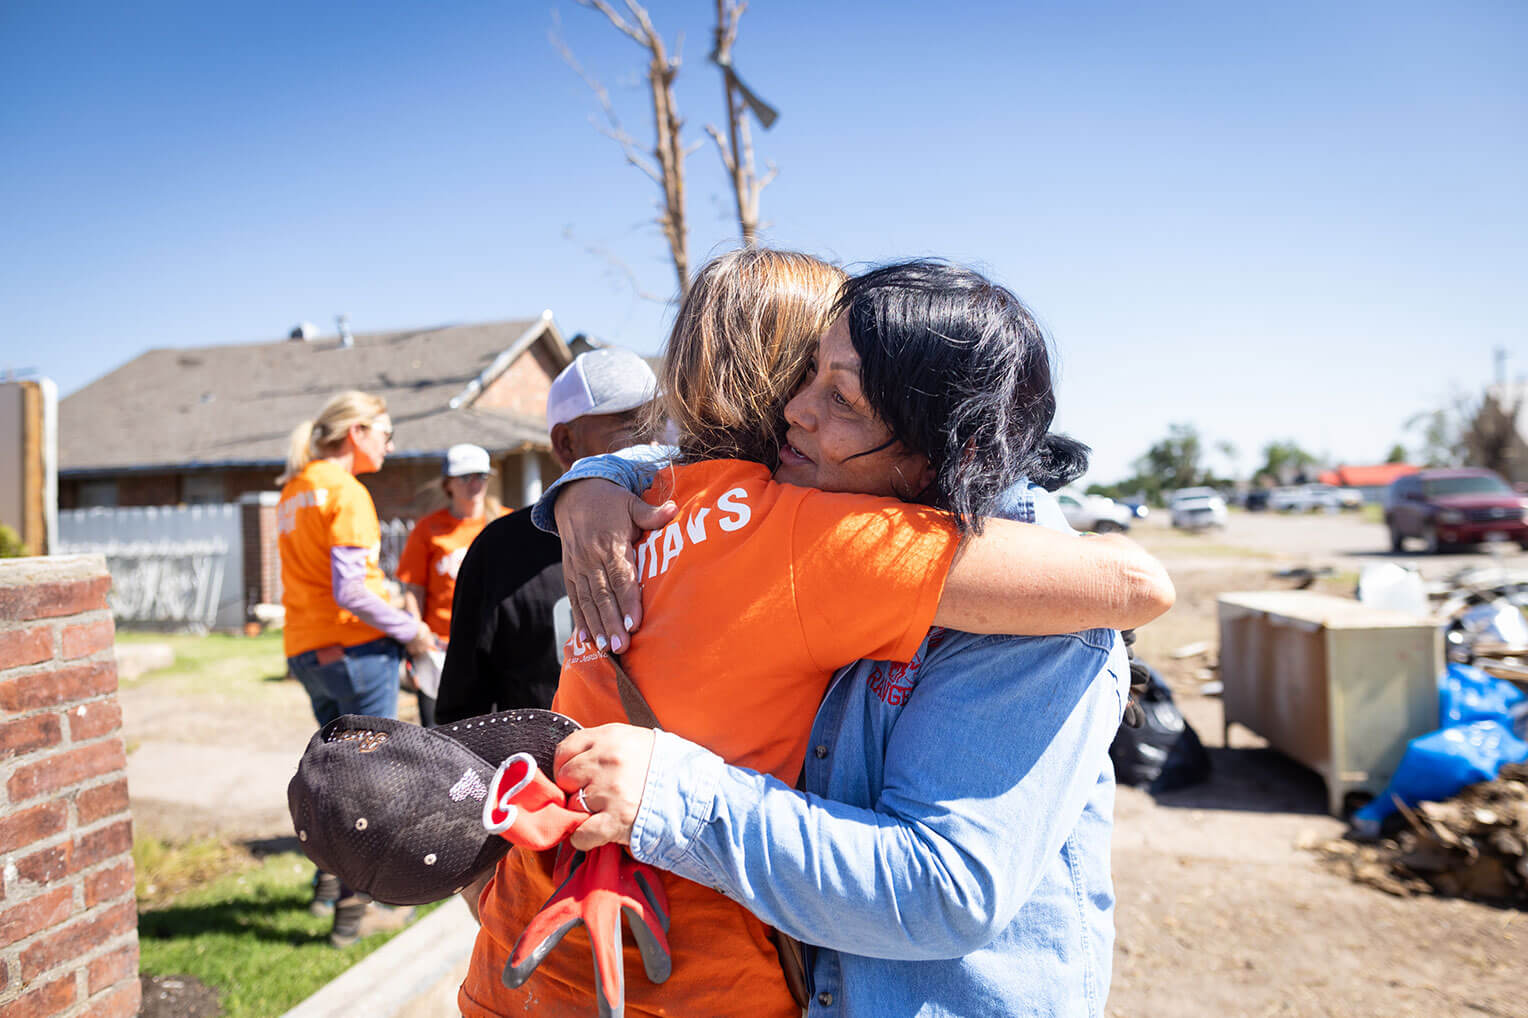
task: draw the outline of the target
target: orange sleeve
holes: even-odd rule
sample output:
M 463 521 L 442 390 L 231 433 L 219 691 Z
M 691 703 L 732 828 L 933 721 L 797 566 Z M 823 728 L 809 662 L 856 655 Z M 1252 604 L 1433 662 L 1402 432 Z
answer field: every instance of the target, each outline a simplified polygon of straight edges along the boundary
M 396 578 L 402 583 L 423 587 L 428 587 L 429 567 L 429 542 L 425 533 L 427 516 L 416 522 L 409 534 L 399 558 L 396 570 Z
M 952 517 L 943 512 L 887 498 L 809 491 L 803 495 L 792 528 L 793 583 L 796 605 L 808 651 L 819 667 L 835 669 L 860 658 L 906 662 L 912 658 L 932 623 L 959 539 Z
M 365 488 L 357 482 L 352 485 L 344 485 L 336 490 L 333 514 L 330 524 L 331 545 L 370 548 L 380 545 L 380 528 L 373 502 Z

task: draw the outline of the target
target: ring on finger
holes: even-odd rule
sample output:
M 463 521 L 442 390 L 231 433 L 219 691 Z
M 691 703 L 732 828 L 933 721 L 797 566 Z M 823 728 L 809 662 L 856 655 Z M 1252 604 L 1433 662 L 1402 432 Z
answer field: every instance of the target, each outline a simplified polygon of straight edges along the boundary
M 577 800 L 580 807 L 587 813 L 592 813 L 593 811 L 588 804 L 585 797 L 585 788 L 580 788 L 577 795 Z

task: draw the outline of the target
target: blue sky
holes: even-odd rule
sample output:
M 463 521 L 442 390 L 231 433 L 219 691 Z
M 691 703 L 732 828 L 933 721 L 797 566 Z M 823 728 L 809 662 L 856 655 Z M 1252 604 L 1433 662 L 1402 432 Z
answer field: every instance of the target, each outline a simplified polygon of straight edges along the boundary
M 1062 364 L 1059 425 L 1096 447 L 1091 480 L 1114 480 L 1175 420 L 1237 445 L 1244 472 L 1267 440 L 1286 437 L 1350 463 L 1382 458 L 1411 416 L 1490 381 L 1493 348 L 1506 347 L 1513 377 L 1528 370 L 1528 8 L 1519 3 L 1178 4 L 840 3 L 756 0 L 744 19 L 735 64 L 783 117 L 756 145 L 782 172 L 762 196 L 767 240 L 856 265 L 930 253 L 977 265 L 1020 293 L 1050 330 Z M 670 294 L 673 276 L 651 215 L 654 190 L 589 123 L 595 101 L 546 40 L 556 10 L 573 51 L 608 84 L 632 133 L 647 135 L 639 49 L 593 12 L 570 3 L 40 3 L 0 4 L 0 368 L 36 367 L 69 392 L 149 348 L 276 339 L 301 319 L 330 330 L 341 311 L 358 331 L 533 315 L 550 306 L 563 327 L 652 352 L 662 343 L 670 309 L 643 297 L 590 246 L 618 254 L 648 291 Z M 668 38 L 687 33 L 678 97 L 693 141 L 719 116 L 719 79 L 707 62 L 711 3 L 655 0 L 647 6 Z M 692 262 L 736 243 L 726 183 L 709 146 L 689 158 Z

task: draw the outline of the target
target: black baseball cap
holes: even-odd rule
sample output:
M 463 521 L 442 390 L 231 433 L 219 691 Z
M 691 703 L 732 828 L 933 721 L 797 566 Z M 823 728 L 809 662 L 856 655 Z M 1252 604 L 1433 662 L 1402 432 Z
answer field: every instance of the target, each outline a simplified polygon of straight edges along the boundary
M 314 734 L 288 787 L 289 810 L 303 851 L 321 870 L 335 874 L 348 886 L 387 904 L 418 905 L 450 897 L 496 864 L 512 844 L 483 828 L 483 801 L 498 764 L 516 753 L 529 753 L 550 777 L 556 744 L 580 725 L 556 712 L 524 709 L 483 716 L 432 729 L 390 719 L 345 714 Z

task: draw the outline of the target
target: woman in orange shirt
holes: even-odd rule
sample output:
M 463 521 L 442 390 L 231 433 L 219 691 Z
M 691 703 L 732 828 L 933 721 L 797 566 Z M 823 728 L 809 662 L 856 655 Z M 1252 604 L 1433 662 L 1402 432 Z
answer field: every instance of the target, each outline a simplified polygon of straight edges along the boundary
M 301 422 L 293 431 L 278 509 L 278 542 L 285 613 L 283 639 L 289 670 L 304 685 L 319 727 L 344 714 L 396 717 L 402 653 L 421 654 L 437 645 L 427 625 L 388 602 L 385 580 L 379 564 L 380 528 L 372 497 L 355 475 L 378 471 L 392 445 L 393 430 L 384 399 L 370 394 L 349 390 L 333 397 L 314 420 Z M 335 876 L 320 873 L 316 879 L 313 911 L 336 916 L 330 942 L 342 947 L 355 940 L 368 899 L 348 894 Z
M 405 610 L 424 621 L 443 646 L 449 640 L 452 603 L 458 570 L 470 544 L 488 523 L 505 513 L 500 502 L 487 494 L 491 468 L 488 452 L 477 445 L 459 444 L 449 448 L 443 465 L 442 486 L 450 504 L 420 519 L 411 530 L 397 567 L 397 578 L 404 586 Z M 440 661 L 434 656 L 425 659 L 415 658 L 420 724 L 433 728 L 435 693 L 438 688 Z M 433 682 L 426 678 L 428 668 L 433 670 Z

